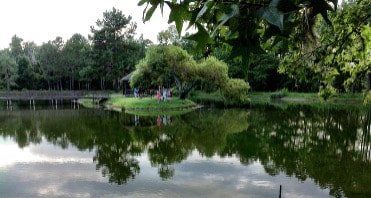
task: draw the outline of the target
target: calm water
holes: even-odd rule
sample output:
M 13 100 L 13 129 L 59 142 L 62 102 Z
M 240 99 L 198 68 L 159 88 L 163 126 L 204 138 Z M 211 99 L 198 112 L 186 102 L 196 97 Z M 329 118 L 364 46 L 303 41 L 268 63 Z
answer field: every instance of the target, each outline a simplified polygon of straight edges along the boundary
M 194 197 L 278 197 L 281 184 L 283 197 L 371 197 L 371 110 L 345 109 L 324 109 L 296 106 L 283 109 L 263 107 L 246 110 L 202 110 L 179 116 L 144 117 L 100 110 L 50 109 L 38 106 L 36 110 L 0 110 L 0 197 Z

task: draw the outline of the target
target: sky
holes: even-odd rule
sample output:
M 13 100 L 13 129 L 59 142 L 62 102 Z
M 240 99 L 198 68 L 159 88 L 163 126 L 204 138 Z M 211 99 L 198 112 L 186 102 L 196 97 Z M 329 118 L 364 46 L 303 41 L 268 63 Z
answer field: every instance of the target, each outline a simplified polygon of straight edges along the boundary
M 157 35 L 159 31 L 167 29 L 168 25 L 167 21 L 169 12 L 168 8 L 164 8 L 164 16 L 158 9 L 154 14 L 150 21 L 143 23 L 142 18 L 144 7 L 137 6 L 138 0 L 0 0 L 0 49 L 8 47 L 12 36 L 16 34 L 25 41 L 33 41 L 38 44 L 51 40 L 60 35 L 65 41 L 75 33 L 79 33 L 87 37 L 90 32 L 90 26 L 95 25 L 95 22 L 103 17 L 103 12 L 109 10 L 113 7 L 123 11 L 126 16 L 131 15 L 134 21 L 138 23 L 137 34 L 143 34 L 144 38 L 157 42 Z

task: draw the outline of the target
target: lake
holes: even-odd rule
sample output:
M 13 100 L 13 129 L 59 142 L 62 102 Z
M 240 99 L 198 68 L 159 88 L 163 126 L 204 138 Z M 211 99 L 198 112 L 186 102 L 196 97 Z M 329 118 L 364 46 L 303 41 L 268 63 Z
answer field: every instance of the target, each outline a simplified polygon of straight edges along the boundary
M 298 106 L 288 106 L 280 108 L 268 106 L 254 107 L 250 109 L 203 109 L 179 116 L 158 116 L 152 117 L 138 116 L 96 109 L 76 109 L 66 106 L 55 109 L 49 106 L 36 106 L 36 110 L 17 108 L 12 110 L 0 109 L 0 197 L 189 197 L 279 197 L 281 185 L 283 197 L 371 197 L 371 110 L 355 108 L 333 108 Z

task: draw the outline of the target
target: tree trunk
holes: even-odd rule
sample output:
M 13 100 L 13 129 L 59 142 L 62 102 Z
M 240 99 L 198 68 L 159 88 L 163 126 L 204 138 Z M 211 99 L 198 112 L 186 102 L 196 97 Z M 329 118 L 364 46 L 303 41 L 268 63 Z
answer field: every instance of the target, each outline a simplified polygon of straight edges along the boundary
M 367 85 L 366 89 L 369 90 L 371 90 L 371 73 L 367 73 L 366 75 L 367 81 Z
M 179 98 L 182 100 L 185 100 L 188 94 L 188 92 L 182 91 L 181 90 Z
M 72 89 L 72 77 L 70 77 L 70 82 L 69 85 L 70 83 L 69 87 L 71 91 Z

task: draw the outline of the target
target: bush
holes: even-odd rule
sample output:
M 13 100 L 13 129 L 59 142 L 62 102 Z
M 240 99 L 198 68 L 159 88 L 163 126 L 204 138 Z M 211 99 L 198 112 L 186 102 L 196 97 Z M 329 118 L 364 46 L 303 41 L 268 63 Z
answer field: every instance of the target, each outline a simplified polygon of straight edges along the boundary
M 223 88 L 226 84 L 228 80 L 228 68 L 227 64 L 222 61 L 221 61 L 214 57 L 208 57 L 208 58 L 201 61 L 198 70 L 200 81 L 199 89 L 208 93 L 214 92 L 221 88 Z
M 371 104 L 371 91 L 369 91 L 365 93 L 364 105 L 365 104 Z
M 335 96 L 336 94 L 337 93 L 335 88 L 329 85 L 325 87 L 325 88 L 321 86 L 318 94 L 320 98 L 326 101 Z
M 243 104 L 250 101 L 249 100 L 248 95 L 247 95 L 250 88 L 249 84 L 243 80 L 241 79 L 229 79 L 226 84 L 222 90 L 222 93 L 226 104 Z
M 288 95 L 288 91 L 287 88 L 283 88 L 285 89 L 281 89 L 280 91 L 273 93 L 270 95 L 270 99 L 274 100 L 279 99 L 280 99 L 287 96 Z

